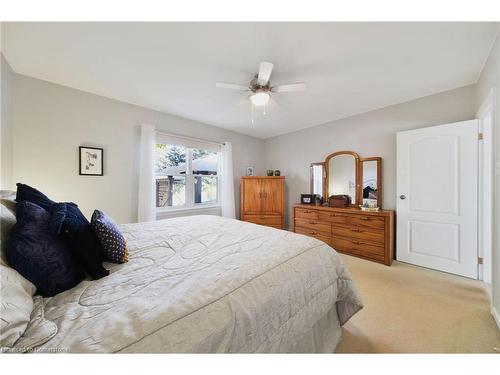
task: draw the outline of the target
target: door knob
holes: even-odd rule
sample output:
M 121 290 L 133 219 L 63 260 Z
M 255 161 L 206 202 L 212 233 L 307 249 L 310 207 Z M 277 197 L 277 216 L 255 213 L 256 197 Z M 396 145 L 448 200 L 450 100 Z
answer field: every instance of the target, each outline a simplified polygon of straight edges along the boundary
M 406 196 L 404 195 L 400 195 L 400 199 L 402 200 L 406 199 Z

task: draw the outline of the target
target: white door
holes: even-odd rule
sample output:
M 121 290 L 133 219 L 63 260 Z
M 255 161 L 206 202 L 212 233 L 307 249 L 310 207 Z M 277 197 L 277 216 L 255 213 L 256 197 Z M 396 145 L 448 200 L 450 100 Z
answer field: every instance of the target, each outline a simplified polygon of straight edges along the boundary
M 455 123 L 397 133 L 397 260 L 456 274 L 476 279 L 478 274 L 477 250 L 478 214 L 478 124 L 477 119 Z

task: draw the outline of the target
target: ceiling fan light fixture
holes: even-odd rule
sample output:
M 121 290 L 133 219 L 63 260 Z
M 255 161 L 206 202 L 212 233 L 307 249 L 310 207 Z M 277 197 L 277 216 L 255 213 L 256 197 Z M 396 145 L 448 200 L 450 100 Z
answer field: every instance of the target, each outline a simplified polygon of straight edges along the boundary
M 250 98 L 254 106 L 261 106 L 265 105 L 269 102 L 270 98 L 270 94 L 268 92 L 264 91 L 258 91 L 256 92 L 250 96 Z

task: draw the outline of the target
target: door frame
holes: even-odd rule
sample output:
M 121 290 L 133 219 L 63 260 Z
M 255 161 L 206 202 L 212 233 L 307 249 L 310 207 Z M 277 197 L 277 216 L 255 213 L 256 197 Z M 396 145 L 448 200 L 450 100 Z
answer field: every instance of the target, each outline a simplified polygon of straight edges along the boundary
M 480 264 L 478 271 L 479 279 L 486 283 L 487 291 L 491 298 L 492 266 L 493 238 L 493 222 L 494 208 L 493 210 L 494 199 L 493 201 L 495 175 L 494 170 L 494 135 L 496 118 L 495 117 L 496 89 L 492 88 L 481 104 L 475 116 L 479 121 L 479 132 L 483 134 L 483 140 L 479 142 L 478 157 L 479 164 L 478 199 L 478 257 L 483 257 L 483 265 Z M 484 127 L 481 120 L 489 111 L 491 114 L 492 120 L 489 127 Z M 485 192 L 486 183 L 489 190 Z M 484 209 L 489 206 L 489 210 Z

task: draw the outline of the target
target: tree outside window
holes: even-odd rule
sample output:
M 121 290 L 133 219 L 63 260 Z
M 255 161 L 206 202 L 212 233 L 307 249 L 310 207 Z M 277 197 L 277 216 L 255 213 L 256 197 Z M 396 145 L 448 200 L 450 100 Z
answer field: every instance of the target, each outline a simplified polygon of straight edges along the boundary
M 156 207 L 160 208 L 165 207 L 188 207 L 193 205 L 206 204 L 216 204 L 218 200 L 218 160 L 219 156 L 216 151 L 193 148 L 188 148 L 178 145 L 171 145 L 160 143 L 156 143 L 156 160 L 155 164 L 156 184 Z

